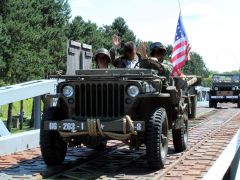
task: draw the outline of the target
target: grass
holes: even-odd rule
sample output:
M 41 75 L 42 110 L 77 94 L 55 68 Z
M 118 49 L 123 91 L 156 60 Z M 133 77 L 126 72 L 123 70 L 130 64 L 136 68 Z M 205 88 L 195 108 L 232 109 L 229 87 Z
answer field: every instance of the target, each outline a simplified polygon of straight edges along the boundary
M 24 99 L 23 105 L 24 117 L 26 118 L 24 122 L 23 123 L 23 129 L 21 130 L 18 128 L 11 128 L 11 133 L 18 133 L 30 130 L 32 130 L 33 129 L 29 127 L 29 123 L 31 118 L 32 108 L 33 103 L 33 99 L 26 99 L 25 101 Z M 0 118 L 6 125 L 8 109 L 8 105 L 2 105 L 4 106 L 0 106 Z M 17 116 L 19 114 L 20 110 L 20 102 L 14 102 L 13 105 L 13 111 L 12 115 L 15 116 Z
M 26 117 L 28 120 L 31 116 L 32 111 L 33 99 L 27 99 L 25 100 L 24 100 L 23 104 L 25 117 Z M 7 120 L 8 105 L 2 105 L 4 106 L 0 106 L 0 119 L 5 120 Z M 19 115 L 18 114 L 20 111 L 20 101 L 18 102 L 14 102 L 13 105 L 13 114 L 12 112 L 13 116 Z

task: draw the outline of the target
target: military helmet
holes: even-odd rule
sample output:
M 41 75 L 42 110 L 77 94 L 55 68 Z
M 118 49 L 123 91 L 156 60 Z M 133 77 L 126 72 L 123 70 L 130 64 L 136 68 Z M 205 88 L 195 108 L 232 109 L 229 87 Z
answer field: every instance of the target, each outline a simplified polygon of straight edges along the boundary
M 97 50 L 94 57 L 95 62 L 97 60 L 97 56 L 101 54 L 103 54 L 108 58 L 108 62 L 112 61 L 111 60 L 110 54 L 108 50 L 104 48 L 101 48 Z
M 155 42 L 151 44 L 150 47 L 150 53 L 152 57 L 153 55 L 155 50 L 159 50 L 163 52 L 164 56 L 167 52 L 167 49 L 166 48 L 162 43 L 158 42 Z

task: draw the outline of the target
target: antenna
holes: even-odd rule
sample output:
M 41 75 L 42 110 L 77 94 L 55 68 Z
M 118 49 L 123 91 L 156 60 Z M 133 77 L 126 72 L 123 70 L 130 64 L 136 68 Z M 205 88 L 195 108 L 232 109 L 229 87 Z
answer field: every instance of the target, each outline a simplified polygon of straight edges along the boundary
M 179 7 L 180 13 L 181 15 L 181 5 L 180 0 L 178 0 Z

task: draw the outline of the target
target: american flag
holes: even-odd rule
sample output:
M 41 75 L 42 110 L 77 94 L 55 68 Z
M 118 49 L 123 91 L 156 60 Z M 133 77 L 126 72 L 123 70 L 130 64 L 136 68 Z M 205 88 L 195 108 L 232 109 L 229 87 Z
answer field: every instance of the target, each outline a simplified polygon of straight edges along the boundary
M 173 70 L 172 75 L 175 76 L 181 76 L 182 74 L 180 70 L 184 65 L 185 65 L 186 61 L 190 60 L 189 53 L 191 49 L 191 46 L 188 40 L 188 38 L 183 24 L 181 14 L 179 16 L 176 32 L 174 46 L 173 44 L 172 58 Z

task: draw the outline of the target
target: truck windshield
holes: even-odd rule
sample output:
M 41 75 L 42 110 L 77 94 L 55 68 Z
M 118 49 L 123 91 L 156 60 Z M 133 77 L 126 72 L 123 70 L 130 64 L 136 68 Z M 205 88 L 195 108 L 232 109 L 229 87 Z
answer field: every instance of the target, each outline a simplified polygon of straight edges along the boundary
M 240 80 L 240 75 L 213 75 L 213 82 L 217 83 L 220 82 L 239 82 Z

